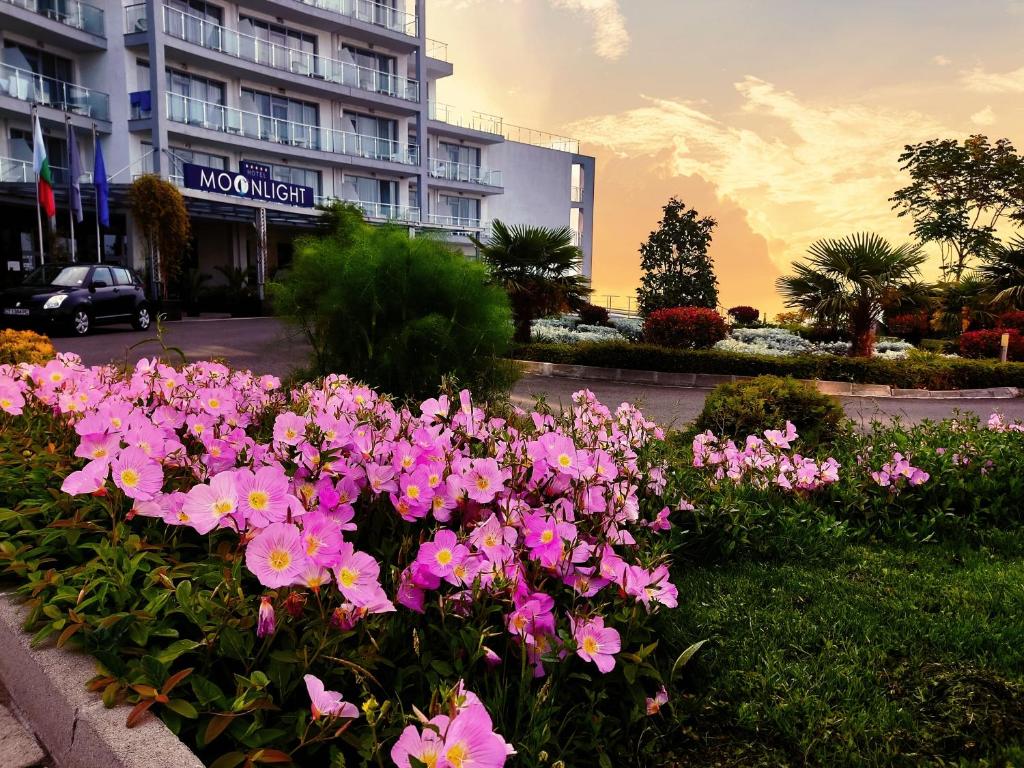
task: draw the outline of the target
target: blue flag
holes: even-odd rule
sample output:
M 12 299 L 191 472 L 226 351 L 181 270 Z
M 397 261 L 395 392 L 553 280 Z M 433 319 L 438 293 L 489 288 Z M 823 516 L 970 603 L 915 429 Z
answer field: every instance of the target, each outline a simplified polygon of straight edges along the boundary
M 69 206 L 76 223 L 81 223 L 83 219 L 83 214 L 80 184 L 80 177 L 82 173 L 78 143 L 73 126 L 68 121 L 67 126 L 67 134 L 69 161 L 68 188 L 69 196 Z
M 101 146 L 98 137 L 94 143 L 94 158 L 93 179 L 96 195 L 97 214 L 100 224 L 105 227 L 109 227 L 109 188 Z

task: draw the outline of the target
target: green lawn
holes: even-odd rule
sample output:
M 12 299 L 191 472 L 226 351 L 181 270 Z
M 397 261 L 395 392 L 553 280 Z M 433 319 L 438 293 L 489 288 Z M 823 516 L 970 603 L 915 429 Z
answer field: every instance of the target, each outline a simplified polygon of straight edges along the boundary
M 880 546 L 851 546 L 816 562 L 742 563 L 680 570 L 680 607 L 666 641 L 684 645 L 702 637 L 710 640 L 682 673 L 685 695 L 677 697 L 672 715 L 679 727 L 671 734 L 668 764 L 707 766 L 815 765 L 819 766 L 1024 765 L 1024 541 L 1007 537 L 997 549 L 957 549 L 924 545 L 910 549 Z

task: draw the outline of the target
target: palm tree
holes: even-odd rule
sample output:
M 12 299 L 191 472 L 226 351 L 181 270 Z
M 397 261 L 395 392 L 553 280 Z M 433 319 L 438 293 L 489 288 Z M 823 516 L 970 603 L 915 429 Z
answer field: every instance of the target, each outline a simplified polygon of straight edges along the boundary
M 982 257 L 984 262 L 977 270 L 979 276 L 986 284 L 989 291 L 992 295 L 992 303 L 1017 308 L 1024 306 L 1024 238 L 1017 236 L 1008 245 L 996 244 Z
M 509 294 L 515 328 L 514 340 L 520 343 L 529 343 L 531 336 L 531 324 L 534 319 L 584 304 L 591 291 L 588 279 L 581 274 L 582 252 L 573 242 L 572 231 L 568 228 L 550 228 L 530 226 L 509 226 L 496 219 L 486 242 L 472 237 L 482 259 L 489 267 L 494 282 L 503 286 Z
M 787 306 L 802 309 L 813 315 L 819 322 L 837 327 L 847 324 L 853 336 L 851 356 L 870 356 L 872 351 L 872 332 L 884 309 L 918 301 L 928 293 L 927 287 L 918 280 L 921 265 L 926 258 L 917 245 L 907 244 L 894 248 L 881 236 L 871 233 L 860 233 L 838 240 L 822 240 L 811 244 L 807 261 L 794 263 L 794 275 L 777 279 L 777 289 L 785 296 Z
M 936 288 L 937 310 L 934 316 L 934 322 L 937 327 L 948 334 L 957 335 L 974 325 L 984 325 L 992 319 L 993 314 L 990 308 L 992 301 L 992 291 L 990 282 L 976 271 L 963 272 L 960 280 L 940 283 Z

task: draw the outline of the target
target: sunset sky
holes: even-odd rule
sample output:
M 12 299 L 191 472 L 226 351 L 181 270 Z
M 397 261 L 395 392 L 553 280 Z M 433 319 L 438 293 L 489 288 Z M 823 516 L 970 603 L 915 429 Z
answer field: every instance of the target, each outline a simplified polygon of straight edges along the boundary
M 461 108 L 503 115 L 504 121 L 579 137 L 585 153 L 597 156 L 594 268 L 595 297 L 632 294 L 640 277 L 638 247 L 660 218 L 660 208 L 672 194 L 719 221 L 712 248 L 724 307 L 749 303 L 773 313 L 782 308 L 773 280 L 816 239 L 872 229 L 898 242 L 908 239 L 908 221 L 896 218 L 887 200 L 902 181 L 897 159 L 904 144 L 940 137 L 962 137 L 979 132 L 1024 144 L 1024 0 L 506 0 L 428 0 L 428 36 L 446 41 L 456 74 L 440 84 L 439 100 Z

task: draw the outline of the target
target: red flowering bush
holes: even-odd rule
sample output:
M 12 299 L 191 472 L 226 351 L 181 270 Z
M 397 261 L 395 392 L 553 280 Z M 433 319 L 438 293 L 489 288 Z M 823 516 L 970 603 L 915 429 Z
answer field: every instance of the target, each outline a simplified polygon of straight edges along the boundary
M 609 325 L 609 311 L 604 307 L 588 303 L 581 306 L 578 311 L 581 323 L 586 325 L 605 326 Z
M 1019 330 L 1012 328 L 1003 328 L 972 331 L 964 332 L 960 338 L 960 356 L 970 358 L 998 358 L 1000 354 L 1000 346 L 1001 336 L 1005 333 L 1009 333 L 1008 361 L 1024 361 L 1024 336 Z
M 714 310 L 701 307 L 679 307 L 659 310 L 650 313 L 645 320 L 643 333 L 645 342 L 671 347 L 684 348 L 709 348 L 727 336 L 727 329 L 724 319 Z
M 1015 329 L 1024 333 L 1024 311 L 1010 311 L 1000 315 L 997 320 L 997 327 L 1004 329 Z
M 930 331 L 930 318 L 928 312 L 904 313 L 886 317 L 886 325 L 890 334 L 916 343 Z
M 745 325 L 749 325 L 758 321 L 759 317 L 759 310 L 749 306 L 741 305 L 728 309 L 728 313 L 737 324 Z

